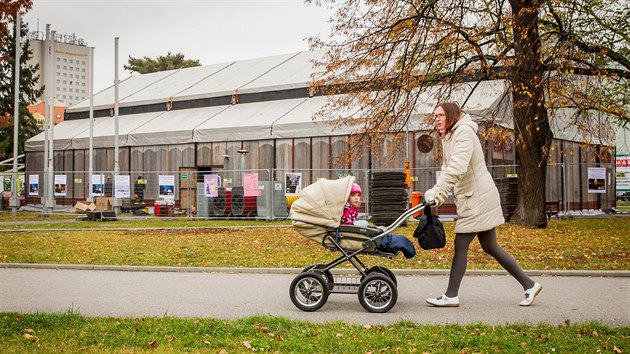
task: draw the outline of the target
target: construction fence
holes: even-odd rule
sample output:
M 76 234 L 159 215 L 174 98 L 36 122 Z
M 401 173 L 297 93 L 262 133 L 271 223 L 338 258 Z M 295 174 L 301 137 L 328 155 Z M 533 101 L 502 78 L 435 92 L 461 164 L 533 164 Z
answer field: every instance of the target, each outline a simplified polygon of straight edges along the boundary
M 398 174 L 404 173 L 404 169 L 358 170 L 278 170 L 274 169 L 256 170 L 200 170 L 193 168 L 182 168 L 178 171 L 147 171 L 121 172 L 117 175 L 110 171 L 78 171 L 30 172 L 26 175 L 20 174 L 20 197 L 22 205 L 38 207 L 42 205 L 48 195 L 52 195 L 55 205 L 70 207 L 88 205 L 95 210 L 106 210 L 128 215 L 156 217 L 181 217 L 205 219 L 222 218 L 257 219 L 271 220 L 287 218 L 291 203 L 299 197 L 301 189 L 322 178 L 334 179 L 353 174 L 363 191 L 360 212 L 363 217 L 371 218 L 371 181 L 374 175 Z M 546 199 L 548 204 L 556 205 L 560 212 L 591 210 L 611 211 L 615 206 L 615 165 L 601 164 L 550 164 L 547 169 Z M 515 207 L 518 194 L 518 169 L 516 165 L 488 167 L 500 192 L 505 213 L 509 216 Z M 422 193 L 433 186 L 440 174 L 440 168 L 410 169 L 410 188 L 405 188 L 401 196 L 407 205 L 411 204 L 413 195 Z M 3 174 L 3 206 L 8 206 L 6 199 L 10 196 L 11 174 Z M 454 202 L 451 195 L 438 212 L 445 214 L 455 214 Z M 45 191 L 46 185 L 52 185 L 52 192 Z

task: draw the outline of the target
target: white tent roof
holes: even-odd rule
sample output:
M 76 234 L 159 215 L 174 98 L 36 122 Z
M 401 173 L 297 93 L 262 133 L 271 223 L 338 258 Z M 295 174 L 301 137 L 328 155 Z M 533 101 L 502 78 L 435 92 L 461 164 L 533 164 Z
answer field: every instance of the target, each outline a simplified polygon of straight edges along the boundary
M 148 122 L 129 132 L 127 139 L 127 144 L 131 146 L 135 146 L 165 144 L 182 144 L 192 142 L 194 128 L 230 107 L 228 106 L 214 106 L 164 112 Z
M 213 142 L 341 135 L 354 133 L 357 129 L 349 126 L 335 127 L 319 119 L 313 120 L 314 115 L 330 100 L 328 96 L 309 97 L 248 103 L 125 115 L 119 116 L 119 146 L 133 146 L 175 144 L 194 142 Z M 60 140 L 55 149 L 83 149 L 89 147 L 89 118 L 64 122 L 55 127 L 55 138 Z M 464 108 L 473 114 L 482 114 L 494 106 L 503 93 L 503 83 L 487 82 L 480 85 L 477 92 Z M 94 147 L 114 147 L 114 117 L 95 119 L 94 140 Z M 427 129 L 424 117 L 433 110 L 434 104 L 430 94 L 423 105 L 418 107 L 418 114 L 412 119 L 410 130 Z M 41 150 L 43 146 L 43 135 L 41 134 L 27 141 L 27 150 Z M 346 116 L 353 116 L 353 108 L 348 108 Z M 301 76 L 295 71 L 288 75 L 297 78 Z M 166 81 L 171 81 L 173 74 L 162 78 Z M 207 79 L 226 70 L 221 68 L 220 71 L 210 75 Z M 275 62 L 283 59 L 275 57 Z
M 219 114 L 195 128 L 193 141 L 198 142 L 213 142 L 247 140 L 258 140 L 274 138 L 271 129 L 272 124 L 278 119 L 302 103 L 306 98 L 239 104 L 234 105 L 223 111 Z
M 132 131 L 152 120 L 164 112 L 152 112 L 123 116 L 119 116 L 119 146 L 124 146 L 129 145 L 127 141 L 127 135 Z M 115 121 L 114 117 L 96 119 L 98 121 L 98 128 L 95 127 L 93 134 L 93 148 L 114 147 Z M 87 129 L 82 132 L 74 136 L 71 143 L 72 149 L 85 149 L 89 148 L 89 132 Z M 89 119 L 81 119 L 87 127 L 89 127 Z
M 171 98 L 175 101 L 182 101 L 187 100 L 231 95 L 234 90 L 239 90 L 239 94 L 297 88 L 307 88 L 314 70 L 311 61 L 321 57 L 321 52 L 306 51 L 281 55 L 180 69 L 132 76 L 119 83 L 119 97 L 120 107 L 166 102 Z M 114 87 L 112 86 L 94 95 L 94 109 L 104 109 L 110 107 L 114 102 Z M 67 113 L 86 111 L 89 107 L 89 100 L 84 100 L 69 108 Z
M 53 130 L 54 136 L 54 150 L 64 150 L 71 149 L 72 138 L 85 131 L 89 138 L 89 119 L 84 120 L 78 120 L 64 121 L 56 125 Z M 42 132 L 37 135 L 29 139 L 25 144 L 25 148 L 27 151 L 38 150 L 44 150 L 45 132 Z M 97 120 L 95 123 L 95 127 L 94 131 L 96 131 L 96 126 L 101 120 Z
M 119 83 L 119 101 L 120 107 L 136 105 L 135 101 L 132 96 L 138 92 L 144 90 L 148 87 L 157 83 L 161 80 L 176 73 L 178 70 L 165 71 L 141 75 L 132 76 L 124 80 Z M 95 110 L 109 108 L 115 103 L 114 94 L 114 85 L 99 92 L 94 95 L 93 104 Z M 89 97 L 68 108 L 66 112 L 71 113 L 77 111 L 87 111 L 89 108 Z

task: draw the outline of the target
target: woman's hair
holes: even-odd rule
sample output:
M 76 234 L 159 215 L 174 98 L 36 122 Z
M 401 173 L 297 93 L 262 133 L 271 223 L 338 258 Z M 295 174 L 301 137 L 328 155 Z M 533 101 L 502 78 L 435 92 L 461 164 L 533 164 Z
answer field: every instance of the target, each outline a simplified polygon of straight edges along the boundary
M 445 128 L 444 135 L 448 134 L 452 128 L 459 119 L 462 113 L 461 109 L 457 103 L 446 102 L 438 104 L 436 108 L 440 107 L 444 110 L 446 117 Z

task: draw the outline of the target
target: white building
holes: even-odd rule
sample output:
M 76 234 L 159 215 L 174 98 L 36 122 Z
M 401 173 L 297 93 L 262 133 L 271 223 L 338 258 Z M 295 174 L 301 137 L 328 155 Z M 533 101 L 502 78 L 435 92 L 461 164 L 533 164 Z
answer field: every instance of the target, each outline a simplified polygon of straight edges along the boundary
M 78 38 L 74 35 L 55 34 L 54 43 L 53 71 L 52 69 L 54 95 L 56 99 L 64 102 L 69 106 L 81 101 L 89 97 L 90 63 L 89 57 L 90 49 L 82 38 Z M 46 53 L 46 48 L 45 33 L 41 32 L 33 32 L 29 33 L 30 47 L 34 55 L 30 61 L 31 65 L 39 64 L 39 80 L 37 84 L 37 88 L 44 86 L 49 76 L 49 68 Z M 42 93 L 42 99 L 46 98 L 48 93 Z

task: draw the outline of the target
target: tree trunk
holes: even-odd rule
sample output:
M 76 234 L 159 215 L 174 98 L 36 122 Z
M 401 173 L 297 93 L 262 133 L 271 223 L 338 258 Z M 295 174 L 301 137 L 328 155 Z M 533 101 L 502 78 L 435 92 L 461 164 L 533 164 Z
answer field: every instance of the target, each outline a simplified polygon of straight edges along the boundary
M 517 206 L 514 214 L 510 221 L 520 225 L 543 228 L 547 226 L 545 210 L 546 175 L 549 149 L 553 138 L 545 106 L 543 78 L 544 68 L 541 63 L 540 42 L 538 27 L 538 17 L 542 1 L 510 0 L 514 22 L 515 64 L 510 70 L 513 102 L 513 115 L 516 141 L 515 145 L 518 167 L 518 190 Z

